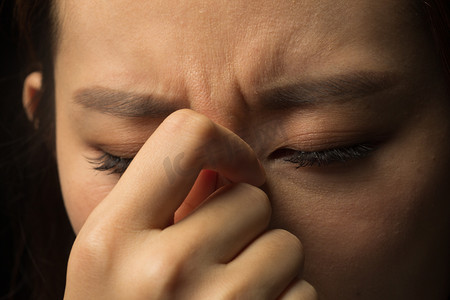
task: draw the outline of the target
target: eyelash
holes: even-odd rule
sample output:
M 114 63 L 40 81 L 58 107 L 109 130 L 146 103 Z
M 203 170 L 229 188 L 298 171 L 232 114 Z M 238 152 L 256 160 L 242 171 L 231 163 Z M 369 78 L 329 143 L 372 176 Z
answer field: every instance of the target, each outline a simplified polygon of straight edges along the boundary
M 104 152 L 100 157 L 88 160 L 91 164 L 95 165 L 94 170 L 101 171 L 109 171 L 109 174 L 118 174 L 120 175 L 124 173 L 131 162 L 134 158 L 126 158 L 115 156 L 106 152 Z
M 375 148 L 373 145 L 366 143 L 344 147 L 334 148 L 318 151 L 301 151 L 289 149 L 281 149 L 274 152 L 270 157 L 272 159 L 289 156 L 288 158 L 284 158 L 283 160 L 297 165 L 296 168 L 311 167 L 315 166 L 322 167 L 335 163 L 344 163 L 353 160 L 361 159 L 369 155 Z M 104 152 L 100 157 L 90 160 L 90 163 L 97 165 L 93 168 L 98 171 L 109 171 L 109 174 L 123 174 L 133 159 L 134 158 L 126 158 L 115 156 L 106 152 Z
M 365 143 L 349 146 L 334 148 L 318 151 L 313 151 L 309 152 L 305 151 L 299 151 L 287 149 L 281 151 L 282 156 L 290 156 L 289 158 L 285 158 L 284 161 L 296 164 L 296 168 L 309 167 L 315 167 L 313 166 L 322 167 L 335 163 L 345 163 L 352 160 L 356 160 L 364 158 L 376 149 L 372 144 Z

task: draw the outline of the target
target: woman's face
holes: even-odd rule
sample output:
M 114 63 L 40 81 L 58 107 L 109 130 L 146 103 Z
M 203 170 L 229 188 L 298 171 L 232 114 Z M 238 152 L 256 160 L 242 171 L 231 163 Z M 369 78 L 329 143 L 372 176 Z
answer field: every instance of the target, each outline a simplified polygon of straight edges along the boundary
M 110 192 L 121 176 L 96 169 L 106 159 L 92 163 L 106 152 L 114 156 L 132 158 L 166 115 L 179 108 L 190 108 L 237 133 L 255 150 L 267 173 L 267 183 L 264 187 L 273 205 L 272 227 L 287 229 L 299 237 L 305 249 L 305 277 L 325 299 L 398 299 L 401 295 L 407 299 L 424 299 L 443 294 L 449 275 L 450 204 L 448 179 L 450 162 L 450 117 L 449 101 L 435 55 L 409 0 L 353 1 L 337 0 L 259 1 L 62 1 L 58 2 L 59 38 L 55 65 L 57 156 L 64 199 L 73 228 L 78 232 L 94 207 Z M 296 163 L 291 150 L 303 150 L 301 161 Z

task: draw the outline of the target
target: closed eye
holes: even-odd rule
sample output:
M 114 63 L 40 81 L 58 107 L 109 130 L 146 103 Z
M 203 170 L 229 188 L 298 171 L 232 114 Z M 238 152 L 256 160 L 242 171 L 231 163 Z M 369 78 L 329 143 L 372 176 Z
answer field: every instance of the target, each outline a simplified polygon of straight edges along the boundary
M 376 149 L 374 144 L 364 143 L 353 145 L 326 149 L 318 151 L 305 151 L 289 149 L 286 148 L 277 150 L 270 155 L 269 159 L 283 159 L 284 161 L 296 164 L 296 168 L 311 167 L 322 167 L 338 163 L 345 163 L 354 160 L 358 160 L 366 157 Z M 132 157 L 128 158 L 116 156 L 106 152 L 104 152 L 100 157 L 87 160 L 94 165 L 94 169 L 98 171 L 109 171 L 109 174 L 117 174 L 122 175 L 126 170 L 133 159 Z
M 343 163 L 364 158 L 370 154 L 375 150 L 375 146 L 373 144 L 365 143 L 353 145 L 326 149 L 318 151 L 305 151 L 289 149 L 280 149 L 271 154 L 270 158 L 273 159 L 284 159 L 283 160 L 297 165 L 296 168 L 305 167 L 311 167 L 315 166 L 320 167 L 326 166 L 337 163 Z
M 94 169 L 98 171 L 109 171 L 109 174 L 118 174 L 120 175 L 124 173 L 131 162 L 134 158 L 127 158 L 116 156 L 106 152 L 104 152 L 101 156 L 92 159 L 88 159 L 89 162 L 94 165 Z

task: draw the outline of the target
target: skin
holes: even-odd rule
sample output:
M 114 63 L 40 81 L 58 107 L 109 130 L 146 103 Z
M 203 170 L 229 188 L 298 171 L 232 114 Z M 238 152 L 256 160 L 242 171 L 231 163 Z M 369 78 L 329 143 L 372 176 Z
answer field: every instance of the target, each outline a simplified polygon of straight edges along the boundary
M 62 190 L 69 217 L 78 236 L 69 259 L 66 299 L 82 299 L 114 296 L 132 299 L 179 297 L 200 299 L 241 297 L 245 299 L 315 299 L 317 293 L 321 299 L 442 299 L 449 295 L 450 204 L 449 197 L 450 144 L 449 97 L 434 52 L 407 0 L 316 1 L 71 1 L 57 2 L 57 14 L 60 31 L 55 62 L 57 154 Z M 382 74 L 393 83 L 377 93 L 348 99 L 326 100 L 289 109 L 273 109 L 261 100 L 261 95 L 275 87 L 298 82 L 314 82 L 342 74 L 358 74 L 362 72 Z M 113 116 L 86 107 L 74 100 L 74 94 L 90 86 L 152 95 L 173 108 L 189 108 L 172 114 L 134 118 Z M 315 151 L 351 145 L 366 142 L 376 142 L 375 150 L 364 158 L 322 166 L 296 167 L 280 149 Z M 89 160 L 103 154 L 102 150 L 121 157 L 136 157 L 123 176 L 95 170 Z M 39 87 L 32 73 L 25 83 L 27 96 Z M 163 162 L 168 159 L 175 172 L 170 173 Z M 176 158 L 181 152 L 184 156 L 176 166 Z M 175 226 L 171 221 L 177 209 Z

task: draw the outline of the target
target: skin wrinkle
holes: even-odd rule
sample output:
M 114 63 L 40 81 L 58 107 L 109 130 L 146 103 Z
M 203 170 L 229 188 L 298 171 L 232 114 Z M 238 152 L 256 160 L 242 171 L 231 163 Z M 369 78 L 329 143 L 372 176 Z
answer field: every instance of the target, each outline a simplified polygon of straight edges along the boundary
M 295 83 L 291 85 L 269 88 L 268 90 L 258 92 L 258 97 L 261 102 L 260 107 L 265 110 L 273 110 L 286 109 L 305 106 L 321 104 L 328 101 L 335 100 L 346 101 L 361 98 L 378 92 L 388 88 L 394 84 L 393 75 L 389 74 L 372 74 L 369 72 L 357 72 L 353 74 L 346 74 L 333 78 L 317 81 Z M 160 99 L 151 95 L 138 94 L 99 87 L 91 87 L 78 90 L 74 93 L 74 99 L 76 103 L 82 105 L 85 110 L 93 109 L 109 115 L 126 118 L 139 118 L 143 117 L 154 118 L 160 118 L 167 117 L 170 113 L 184 107 L 178 106 L 172 100 Z M 213 94 L 210 98 L 214 99 Z
M 62 189 L 70 220 L 78 233 L 94 206 L 102 201 L 108 191 L 95 191 L 84 183 L 112 188 L 118 179 L 93 170 L 85 158 L 94 151 L 92 145 L 108 146 L 121 154 L 127 143 L 139 144 L 147 139 L 162 120 L 124 120 L 92 111 L 87 113 L 73 103 L 73 94 L 80 89 L 94 86 L 146 95 L 160 95 L 184 107 L 190 107 L 241 136 L 256 152 L 267 173 L 267 183 L 263 188 L 268 195 L 273 209 L 272 227 L 286 229 L 301 239 L 305 250 L 304 278 L 316 287 L 323 299 L 357 299 L 356 293 L 368 299 L 399 299 L 400 294 L 408 299 L 436 298 L 447 292 L 441 281 L 448 278 L 446 247 L 448 243 L 448 186 L 449 146 L 446 138 L 449 134 L 448 108 L 436 63 L 426 38 L 410 24 L 410 16 L 399 9 L 410 1 L 399 0 L 317 1 L 203 1 L 177 2 L 171 1 L 95 2 L 83 1 L 64 1 L 61 7 L 62 36 L 56 63 L 57 151 Z M 361 71 L 393 75 L 397 84 L 363 99 L 279 111 L 254 109 L 267 88 L 297 82 L 309 83 L 338 74 Z M 298 150 L 313 150 L 360 141 L 359 136 L 372 140 L 382 135 L 379 148 L 365 159 L 334 167 L 296 169 L 294 164 L 269 159 L 269 155 L 282 146 Z M 317 96 L 317 86 L 313 85 L 308 91 Z M 154 154 L 145 152 L 145 158 L 151 161 Z M 337 94 L 341 89 L 337 88 L 324 94 Z M 434 234 L 432 228 L 443 228 Z

